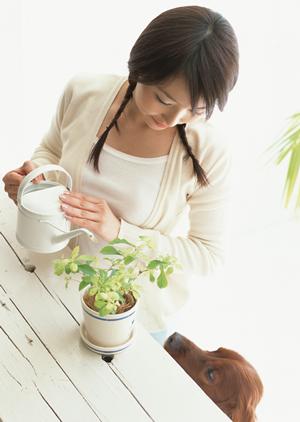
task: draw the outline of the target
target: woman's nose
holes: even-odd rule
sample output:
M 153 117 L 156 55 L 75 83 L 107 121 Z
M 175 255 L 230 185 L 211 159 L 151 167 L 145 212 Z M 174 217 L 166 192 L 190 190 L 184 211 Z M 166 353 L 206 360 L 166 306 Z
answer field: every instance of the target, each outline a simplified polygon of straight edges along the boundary
M 184 111 L 175 111 L 171 112 L 171 111 L 166 115 L 164 120 L 169 127 L 174 127 L 178 124 L 186 123 L 185 122 L 186 112 Z

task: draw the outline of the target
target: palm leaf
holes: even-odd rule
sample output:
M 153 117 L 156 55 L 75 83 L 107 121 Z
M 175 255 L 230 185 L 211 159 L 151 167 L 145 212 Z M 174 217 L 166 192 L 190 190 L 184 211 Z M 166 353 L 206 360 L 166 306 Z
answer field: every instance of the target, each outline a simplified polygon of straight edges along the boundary
M 289 163 L 288 172 L 286 177 L 285 188 L 284 186 L 285 198 L 285 207 L 287 207 L 291 198 L 293 192 L 299 175 L 300 165 L 300 142 L 298 142 L 291 152 L 291 155 Z M 299 141 L 300 139 L 300 132 L 299 134 Z
M 294 113 L 289 119 L 289 125 L 287 129 L 265 152 L 272 152 L 276 155 L 270 161 L 275 159 L 275 162 L 278 166 L 287 156 L 291 157 L 289 159 L 288 169 L 283 190 L 284 202 L 284 206 L 288 207 L 290 201 L 297 184 L 297 181 L 300 176 L 300 113 Z M 300 188 L 299 190 L 296 202 L 296 208 L 300 207 Z

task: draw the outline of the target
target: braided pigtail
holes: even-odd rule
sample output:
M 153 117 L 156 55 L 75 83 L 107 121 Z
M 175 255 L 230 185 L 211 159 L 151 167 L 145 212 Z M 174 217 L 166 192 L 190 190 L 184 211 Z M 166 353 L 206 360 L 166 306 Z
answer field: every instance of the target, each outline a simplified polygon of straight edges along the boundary
M 106 128 L 102 135 L 100 137 L 97 142 L 93 147 L 91 151 L 88 159 L 88 163 L 93 163 L 94 170 L 99 173 L 99 157 L 109 132 L 114 125 L 120 134 L 120 129 L 119 129 L 117 121 L 120 116 L 125 108 L 127 104 L 132 97 L 132 94 L 136 86 L 137 82 L 133 81 L 129 78 L 129 85 L 126 92 L 121 104 L 110 124 Z
M 197 176 L 198 181 L 201 186 L 206 186 L 210 183 L 209 182 L 205 173 L 205 172 L 194 155 L 192 151 L 191 146 L 189 145 L 187 140 L 185 128 L 186 124 L 179 124 L 177 126 L 180 137 L 181 140 L 187 152 L 187 154 L 184 158 L 184 160 L 186 160 L 190 157 L 192 159 L 194 171 Z

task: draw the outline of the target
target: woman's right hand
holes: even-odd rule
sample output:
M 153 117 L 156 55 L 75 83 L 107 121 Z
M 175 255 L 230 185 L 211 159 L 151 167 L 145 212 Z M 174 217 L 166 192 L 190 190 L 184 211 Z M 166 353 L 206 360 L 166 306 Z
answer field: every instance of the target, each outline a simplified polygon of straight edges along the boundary
M 30 160 L 24 162 L 22 166 L 16 169 L 12 170 L 5 174 L 2 180 L 5 186 L 4 188 L 10 198 L 17 204 L 17 195 L 19 186 L 25 176 L 38 166 Z M 42 174 L 31 181 L 34 183 L 38 183 L 45 179 Z

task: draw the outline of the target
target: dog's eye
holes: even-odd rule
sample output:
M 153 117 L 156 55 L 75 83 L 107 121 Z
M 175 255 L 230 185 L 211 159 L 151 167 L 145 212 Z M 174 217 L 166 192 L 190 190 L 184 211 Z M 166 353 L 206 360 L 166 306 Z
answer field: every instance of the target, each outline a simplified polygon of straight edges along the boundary
M 213 368 L 208 368 L 207 371 L 207 376 L 210 381 L 214 381 L 215 377 L 214 370 Z

